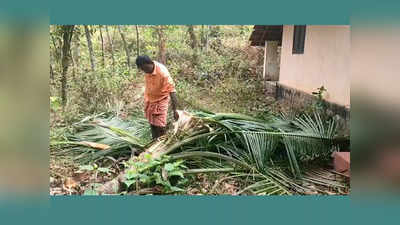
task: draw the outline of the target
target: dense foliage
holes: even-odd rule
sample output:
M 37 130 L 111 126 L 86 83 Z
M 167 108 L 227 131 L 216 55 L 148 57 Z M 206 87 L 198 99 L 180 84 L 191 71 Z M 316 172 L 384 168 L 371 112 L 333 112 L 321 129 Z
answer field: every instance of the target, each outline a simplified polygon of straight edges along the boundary
M 117 111 L 125 108 L 131 108 L 134 98 L 132 89 L 142 87 L 143 81 L 143 73 L 137 71 L 134 60 L 138 54 L 147 54 L 155 60 L 163 61 L 167 66 L 175 81 L 178 95 L 183 107 L 190 105 L 201 107 L 208 106 L 205 101 L 211 102 L 213 111 L 224 111 L 249 112 L 255 109 L 263 110 L 260 95 L 262 91 L 261 83 L 256 78 L 262 74 L 262 50 L 248 46 L 248 40 L 252 26 L 106 26 L 88 26 L 89 35 L 85 35 L 86 29 L 82 26 L 75 26 L 73 32 L 69 54 L 69 66 L 66 79 L 66 103 L 63 118 L 68 119 L 76 119 L 88 113 L 108 111 Z M 62 38 L 63 26 L 50 26 L 51 81 L 50 96 L 59 98 L 61 104 L 63 82 L 62 77 L 63 67 L 62 63 L 64 42 Z M 92 48 L 88 48 L 89 38 Z M 129 67 L 127 59 L 127 51 L 129 55 Z M 93 70 L 91 56 L 95 65 Z M 214 100 L 209 101 L 208 96 Z M 219 110 L 221 106 L 225 108 Z

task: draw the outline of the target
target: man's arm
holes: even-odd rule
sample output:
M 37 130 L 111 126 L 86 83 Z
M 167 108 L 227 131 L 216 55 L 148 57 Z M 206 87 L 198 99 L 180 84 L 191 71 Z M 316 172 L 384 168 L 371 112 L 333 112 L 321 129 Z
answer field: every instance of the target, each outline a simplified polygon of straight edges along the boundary
M 177 120 L 179 119 L 179 114 L 177 112 L 177 108 L 178 104 L 176 94 L 176 92 L 170 92 L 171 103 L 172 105 L 172 109 L 174 113 L 174 119 Z

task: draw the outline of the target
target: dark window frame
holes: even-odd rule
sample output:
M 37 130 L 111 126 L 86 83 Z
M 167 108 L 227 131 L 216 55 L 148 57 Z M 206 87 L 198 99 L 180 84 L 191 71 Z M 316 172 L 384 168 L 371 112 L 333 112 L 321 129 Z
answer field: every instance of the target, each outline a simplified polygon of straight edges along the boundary
M 305 41 L 306 31 L 306 25 L 296 25 L 294 26 L 293 39 L 293 43 L 292 54 L 304 54 Z

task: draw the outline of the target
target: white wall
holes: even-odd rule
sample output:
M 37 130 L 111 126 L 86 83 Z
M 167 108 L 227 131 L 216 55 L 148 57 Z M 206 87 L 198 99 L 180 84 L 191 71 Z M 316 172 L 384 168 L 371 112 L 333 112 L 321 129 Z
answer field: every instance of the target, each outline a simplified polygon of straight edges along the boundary
M 294 26 L 285 25 L 283 28 L 283 34 L 281 54 L 281 60 L 279 82 L 290 87 L 310 93 L 323 85 L 327 90 L 325 99 L 331 102 L 350 107 L 350 26 L 306 26 L 306 32 L 304 54 L 292 54 L 293 36 Z

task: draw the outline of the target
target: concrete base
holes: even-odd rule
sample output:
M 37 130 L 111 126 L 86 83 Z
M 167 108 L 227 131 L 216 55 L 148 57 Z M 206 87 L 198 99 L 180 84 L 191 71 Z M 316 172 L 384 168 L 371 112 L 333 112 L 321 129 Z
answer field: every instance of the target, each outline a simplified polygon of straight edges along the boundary
M 280 82 L 266 82 L 265 85 L 266 89 L 270 90 L 274 94 L 276 99 L 279 100 L 284 99 L 288 100 L 292 102 L 300 103 L 304 105 L 308 105 L 312 104 L 318 100 L 316 96 L 307 93 L 287 86 L 279 83 Z M 331 102 L 325 101 L 327 108 L 344 119 L 349 121 L 350 117 L 350 109 L 344 106 L 339 105 Z

